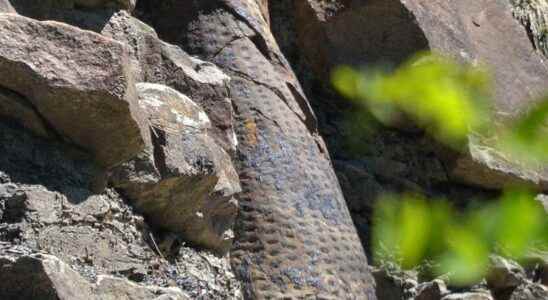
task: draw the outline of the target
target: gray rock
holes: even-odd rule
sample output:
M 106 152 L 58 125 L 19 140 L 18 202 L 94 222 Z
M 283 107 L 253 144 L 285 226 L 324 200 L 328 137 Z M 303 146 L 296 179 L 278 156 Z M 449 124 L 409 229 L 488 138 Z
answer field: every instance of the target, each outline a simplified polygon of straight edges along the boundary
M 543 300 L 548 299 L 548 288 L 540 284 L 532 283 L 526 283 L 516 288 L 508 300 Z
M 48 255 L 31 255 L 12 260 L 5 257 L 0 257 L 0 268 L 3 270 L 0 273 L 0 298 L 5 299 L 42 299 L 63 300 L 76 299 L 89 300 L 93 299 L 91 285 L 76 272 L 67 265 L 55 257 Z
M 15 13 L 15 9 L 13 7 L 10 2 L 10 0 L 0 0 L 0 13 Z
M 135 71 L 137 81 L 162 84 L 170 87 L 188 96 L 205 110 L 213 125 L 210 129 L 211 136 L 229 153 L 233 153 L 236 149 L 237 142 L 233 127 L 233 113 L 232 104 L 228 94 L 227 84 L 230 78 L 214 65 L 190 56 L 179 47 L 166 43 L 159 39 L 154 29 L 125 12 L 118 12 L 112 16 L 104 26 L 99 26 L 102 34 L 130 45 L 132 61 Z
M 468 63 L 477 64 L 486 64 L 492 73 L 494 80 L 494 100 L 492 104 L 496 122 L 516 118 L 537 102 L 544 94 L 548 81 L 548 66 L 534 49 L 524 28 L 513 18 L 510 5 L 501 1 L 481 0 L 483 1 L 458 1 L 445 5 L 435 2 L 405 1 L 405 5 L 414 15 L 432 50 L 451 56 Z M 470 136 L 469 146 L 466 155 L 449 159 L 446 164 L 453 178 L 471 184 L 498 189 L 510 184 L 530 183 L 547 188 L 548 178 L 548 166 L 542 165 L 535 167 L 525 165 L 520 161 L 496 150 L 494 146 L 489 144 L 486 137 Z
M 444 281 L 437 279 L 430 282 L 421 283 L 417 289 L 417 293 L 416 300 L 439 300 L 449 293 L 446 285 Z
M 131 71 L 128 67 L 128 49 L 118 42 L 100 35 L 55 22 L 40 22 L 12 14 L 0 15 L 0 85 L 25 96 L 42 118 L 63 138 L 91 152 L 102 166 L 111 167 L 131 158 L 144 149 L 149 133 L 144 126 L 137 103 Z
M 493 297 L 487 292 L 488 293 L 476 292 L 469 292 L 465 293 L 457 293 L 448 295 L 442 298 L 442 300 L 493 300 Z
M 340 65 L 383 65 L 396 66 L 419 51 L 429 50 L 453 57 L 462 62 L 487 65 L 494 77 L 494 96 L 493 111 L 497 121 L 515 118 L 532 106 L 543 95 L 548 84 L 548 66 L 530 42 L 526 30 L 513 18 L 511 6 L 503 1 L 482 0 L 478 1 L 452 1 L 448 2 L 407 0 L 403 1 L 330 1 L 308 0 L 295 3 L 295 24 L 299 54 L 304 56 L 317 76 L 327 82 L 331 69 Z M 487 142 L 488 138 L 472 136 L 464 155 L 442 155 L 451 179 L 489 189 L 499 189 L 510 184 L 532 184 L 548 189 L 548 165 L 529 166 L 515 158 L 509 158 Z M 522 2 L 522 6 L 527 6 L 530 1 L 516 1 L 511 2 Z M 529 10 L 533 15 L 540 10 Z
M 510 260 L 493 254 L 490 258 L 490 267 L 489 272 L 487 276 L 487 283 L 490 289 L 495 291 L 495 292 L 503 290 L 512 289 L 518 286 L 525 281 L 526 276 L 525 271 L 519 264 Z
M 42 0 L 38 1 L 32 0 L 1 0 L 11 2 L 11 4 L 19 14 L 36 18 L 40 18 L 54 10 L 59 9 L 100 9 L 117 10 L 122 9 L 131 11 L 135 8 L 136 0 Z
M 153 140 L 152 148 L 135 160 L 123 165 L 112 173 L 111 182 L 133 201 L 134 205 L 147 216 L 153 225 L 183 235 L 185 240 L 221 252 L 227 251 L 233 240 L 231 230 L 237 210 L 237 203 L 233 196 L 240 191 L 239 178 L 228 155 L 208 134 L 211 124 L 205 112 L 189 98 L 173 89 L 163 85 L 148 83 L 139 83 L 137 87 L 141 107 L 148 114 Z
M 43 254 L 33 254 L 26 256 L 22 256 L 16 259 L 12 259 L 5 257 L 0 257 L 0 267 L 3 271 L 0 275 L 0 298 L 5 299 L 43 299 L 68 300 L 72 299 L 93 300 L 123 299 L 140 300 L 154 299 L 159 296 L 165 296 L 169 299 L 178 299 L 183 300 L 188 299 L 179 288 L 144 287 L 131 282 L 125 279 L 108 276 L 100 276 L 96 284 L 89 283 L 68 265 L 54 256 Z

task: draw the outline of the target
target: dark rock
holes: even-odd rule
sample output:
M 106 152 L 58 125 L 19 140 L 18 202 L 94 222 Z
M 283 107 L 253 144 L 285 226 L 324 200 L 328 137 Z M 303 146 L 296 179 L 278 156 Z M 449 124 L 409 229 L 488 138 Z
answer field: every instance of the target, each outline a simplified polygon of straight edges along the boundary
M 487 278 L 487 283 L 490 289 L 495 291 L 499 291 L 511 289 L 515 288 L 525 281 L 526 275 L 524 269 L 517 263 L 499 256 L 494 255 L 490 257 L 490 265 L 489 272 Z
M 102 166 L 111 167 L 131 158 L 144 149 L 148 134 L 144 127 L 137 104 L 131 71 L 128 67 L 128 57 L 127 48 L 120 43 L 100 35 L 55 22 L 40 22 L 12 14 L 0 15 L 0 85 L 16 92 L 26 97 L 37 113 L 63 138 L 91 152 Z
M 445 295 L 449 294 L 445 283 L 441 280 L 435 280 L 431 282 L 421 283 L 417 289 L 417 293 L 416 300 L 441 300 Z
M 135 8 L 136 0 L 43 0 L 39 1 L 31 0 L 1 0 L 11 2 L 11 4 L 19 14 L 35 18 L 40 18 L 54 10 L 61 9 L 99 9 L 116 10 L 123 9 L 131 11 Z
M 532 283 L 526 283 L 516 288 L 508 300 L 543 300 L 548 299 L 548 288 L 540 284 Z
M 96 284 L 90 283 L 69 266 L 54 256 L 43 254 L 35 254 L 16 258 L 0 257 L 0 297 L 7 300 L 12 299 L 46 299 L 59 300 L 80 299 L 84 300 L 101 299 L 117 299 L 121 297 L 125 299 L 140 300 L 156 299 L 162 295 L 170 297 L 166 299 L 183 300 L 188 299 L 179 289 L 175 288 L 145 287 L 132 283 L 126 279 L 104 276 L 99 277 Z
M 207 134 L 211 124 L 205 112 L 187 97 L 166 86 L 148 83 L 139 83 L 137 87 L 141 106 L 148 116 L 151 126 L 153 145 L 147 154 L 118 168 L 111 177 L 111 182 L 133 201 L 135 206 L 147 216 L 154 226 L 184 235 L 184 239 L 192 243 L 225 253 L 231 245 L 233 235 L 231 230 L 237 210 L 237 202 L 233 197 L 240 189 L 238 176 L 227 153 Z
M 52 137 L 53 133 L 48 130 L 47 125 L 30 103 L 23 97 L 11 91 L 0 87 L 0 116 L 5 120 L 13 120 L 29 130 L 42 137 Z

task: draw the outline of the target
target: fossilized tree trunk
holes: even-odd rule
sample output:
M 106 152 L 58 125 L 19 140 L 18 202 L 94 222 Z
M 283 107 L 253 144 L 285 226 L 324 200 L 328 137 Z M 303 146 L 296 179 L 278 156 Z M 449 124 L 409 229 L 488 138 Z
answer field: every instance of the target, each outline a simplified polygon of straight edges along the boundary
M 162 38 L 181 46 L 191 53 L 215 63 L 231 76 L 230 90 L 237 121 L 239 172 L 242 184 L 241 207 L 236 228 L 236 240 L 233 252 L 233 267 L 244 284 L 244 293 L 249 298 L 307 297 L 375 299 L 372 279 L 367 269 L 366 257 L 350 216 L 322 138 L 317 133 L 315 117 L 297 80 L 271 33 L 265 15 L 266 3 L 252 0 L 182 1 L 154 9 L 146 9 L 146 5 L 154 5 L 154 1 L 143 1 L 139 3 L 151 14 L 146 17 L 158 31 Z

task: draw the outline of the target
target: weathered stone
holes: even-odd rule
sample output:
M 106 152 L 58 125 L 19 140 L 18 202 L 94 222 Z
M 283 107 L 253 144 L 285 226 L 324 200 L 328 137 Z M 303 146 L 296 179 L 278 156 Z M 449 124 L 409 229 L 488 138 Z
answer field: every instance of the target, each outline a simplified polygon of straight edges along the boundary
M 540 284 L 532 283 L 529 282 L 520 286 L 516 288 L 508 300 L 541 300 L 548 299 L 548 288 Z
M 227 251 L 233 238 L 231 230 L 237 210 L 237 203 L 233 196 L 240 191 L 238 176 L 228 155 L 207 133 L 211 127 L 211 123 L 204 111 L 187 97 L 166 86 L 149 83 L 139 83 L 137 87 L 140 105 L 147 115 L 151 126 L 153 146 L 147 152 L 153 155 L 153 159 L 145 154 L 139 159 L 122 166 L 112 174 L 111 180 L 116 187 L 120 188 L 149 219 L 155 226 L 182 234 L 187 241 L 222 252 Z
M 497 291 L 503 290 L 512 289 L 518 286 L 525 281 L 526 275 L 524 269 L 518 264 L 502 257 L 494 255 L 490 257 L 490 266 L 488 275 L 486 279 L 488 285 L 492 290 Z
M 31 255 L 12 260 L 4 257 L 0 257 L 0 298 L 5 299 L 28 299 L 63 300 L 76 299 L 89 300 L 93 299 L 91 286 L 86 280 L 64 263 L 55 257 L 48 255 Z
M 55 22 L 40 22 L 12 14 L 0 15 L 0 85 L 25 96 L 39 114 L 56 132 L 67 140 L 91 152 L 102 166 L 111 167 L 131 158 L 144 149 L 148 134 L 141 119 L 134 90 L 134 83 L 128 64 L 127 48 L 120 43 L 100 35 Z
M 548 24 L 548 1 L 544 0 L 509 0 L 513 7 L 514 16 L 518 19 L 527 30 L 536 49 L 542 52 L 548 58 L 548 36 L 547 32 Z
M 49 137 L 53 134 L 47 129 L 47 126 L 44 121 L 28 101 L 23 97 L 11 91 L 0 87 L 0 116 L 5 120 L 13 120 L 36 134 L 43 137 Z
M 42 0 L 38 1 L 32 0 L 1 0 L 11 2 L 11 4 L 19 14 L 35 18 L 41 18 L 48 14 L 53 10 L 60 9 L 102 9 L 115 10 L 122 9 L 131 11 L 135 8 L 136 0 Z
M 10 2 L 10 0 L 0 0 L 0 13 L 15 13 L 15 9 L 13 7 Z
M 436 279 L 435 281 L 419 284 L 416 300 L 440 300 L 450 292 L 447 289 L 446 285 L 442 280 Z
M 243 284 L 244 298 L 344 298 L 375 299 L 374 284 L 366 265 L 367 260 L 344 200 L 323 141 L 317 131 L 315 116 L 291 68 L 279 50 L 257 1 L 177 1 L 159 8 L 154 1 L 139 0 L 137 11 L 145 11 L 143 18 L 154 26 L 160 36 L 170 42 L 182 47 L 191 54 L 213 62 L 231 77 L 229 88 L 236 118 L 236 133 L 238 137 L 238 163 L 243 191 L 239 197 L 241 207 L 236 227 L 236 242 L 231 255 L 235 270 Z
M 229 99 L 227 85 L 230 78 L 214 65 L 190 56 L 179 47 L 164 42 L 159 39 L 156 33 L 152 28 L 125 12 L 119 12 L 108 18 L 108 23 L 100 27 L 102 34 L 130 45 L 137 81 L 154 83 L 166 85 L 188 96 L 205 110 L 213 125 L 210 129 L 211 136 L 229 153 L 234 153 L 237 142 L 233 127 L 233 112 L 231 100 Z
M 318 75 L 326 80 L 332 68 L 342 64 L 355 65 L 397 65 L 419 50 L 430 50 L 451 56 L 462 62 L 486 65 L 494 76 L 494 112 L 498 120 L 515 118 L 532 106 L 543 93 L 548 83 L 548 66 L 534 50 L 523 27 L 513 18 L 510 6 L 502 1 L 485 0 L 479 1 L 454 1 L 447 3 L 436 1 L 400 1 L 396 0 L 382 1 L 329 1 L 307 0 L 296 3 L 296 23 L 298 42 L 307 60 Z M 548 166 L 525 166 L 515 159 L 498 152 L 482 138 L 471 137 L 470 146 L 465 155 L 455 156 L 445 156 L 447 168 L 452 178 L 469 184 L 498 189 L 510 184 L 533 184 L 548 188 Z
M 68 300 L 72 299 L 93 300 L 125 299 L 140 300 L 156 299 L 161 296 L 168 297 L 163 299 L 183 300 L 188 299 L 179 288 L 144 287 L 131 282 L 125 279 L 108 276 L 100 276 L 96 284 L 89 283 L 68 265 L 54 256 L 42 254 L 34 254 L 27 256 L 23 256 L 16 259 L 5 257 L 0 257 L 0 267 L 2 271 L 0 275 L 0 298 L 5 299 L 37 299 Z
M 493 300 L 493 297 L 488 293 L 470 292 L 466 292 L 468 293 L 457 293 L 448 295 L 442 298 L 442 300 Z

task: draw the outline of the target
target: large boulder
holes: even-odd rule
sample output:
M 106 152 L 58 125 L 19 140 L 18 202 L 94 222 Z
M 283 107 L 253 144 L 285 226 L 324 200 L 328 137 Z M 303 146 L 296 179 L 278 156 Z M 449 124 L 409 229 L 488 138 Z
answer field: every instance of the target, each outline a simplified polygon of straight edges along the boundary
M 94 33 L 56 22 L 40 22 L 12 14 L 2 14 L 0 18 L 0 85 L 23 96 L 40 116 L 58 135 L 92 153 L 98 163 L 105 167 L 111 167 L 131 158 L 144 149 L 148 139 L 148 131 L 144 129 L 134 90 L 134 82 L 129 65 L 127 48 L 121 43 Z
M 306 59 L 318 76 L 327 79 L 332 69 L 340 64 L 357 65 L 382 65 L 396 66 L 418 51 L 429 50 L 451 56 L 461 62 L 487 66 L 494 76 L 494 97 L 493 110 L 496 122 L 516 118 L 532 106 L 543 94 L 548 84 L 548 67 L 530 41 L 526 31 L 512 15 L 512 10 L 508 2 L 491 0 L 471 1 L 420 1 L 416 0 L 330 1 L 306 0 L 295 4 L 296 27 L 299 45 Z M 442 155 L 451 178 L 462 182 L 487 188 L 500 188 L 513 183 L 532 183 L 547 189 L 548 175 L 548 166 L 531 167 L 505 155 L 487 143 L 484 137 L 471 136 L 469 146 L 464 155 Z
M 233 196 L 240 191 L 239 179 L 228 154 L 209 136 L 208 131 L 211 127 L 210 120 L 202 109 L 186 96 L 166 86 L 149 83 L 139 83 L 137 87 L 140 105 L 147 115 L 152 133 L 152 148 L 138 158 L 123 165 L 114 172 L 111 177 L 112 183 L 121 190 L 133 201 L 135 206 L 147 216 L 154 226 L 182 234 L 187 241 L 221 252 L 227 251 L 232 241 L 233 235 L 231 230 L 237 210 L 237 203 Z

